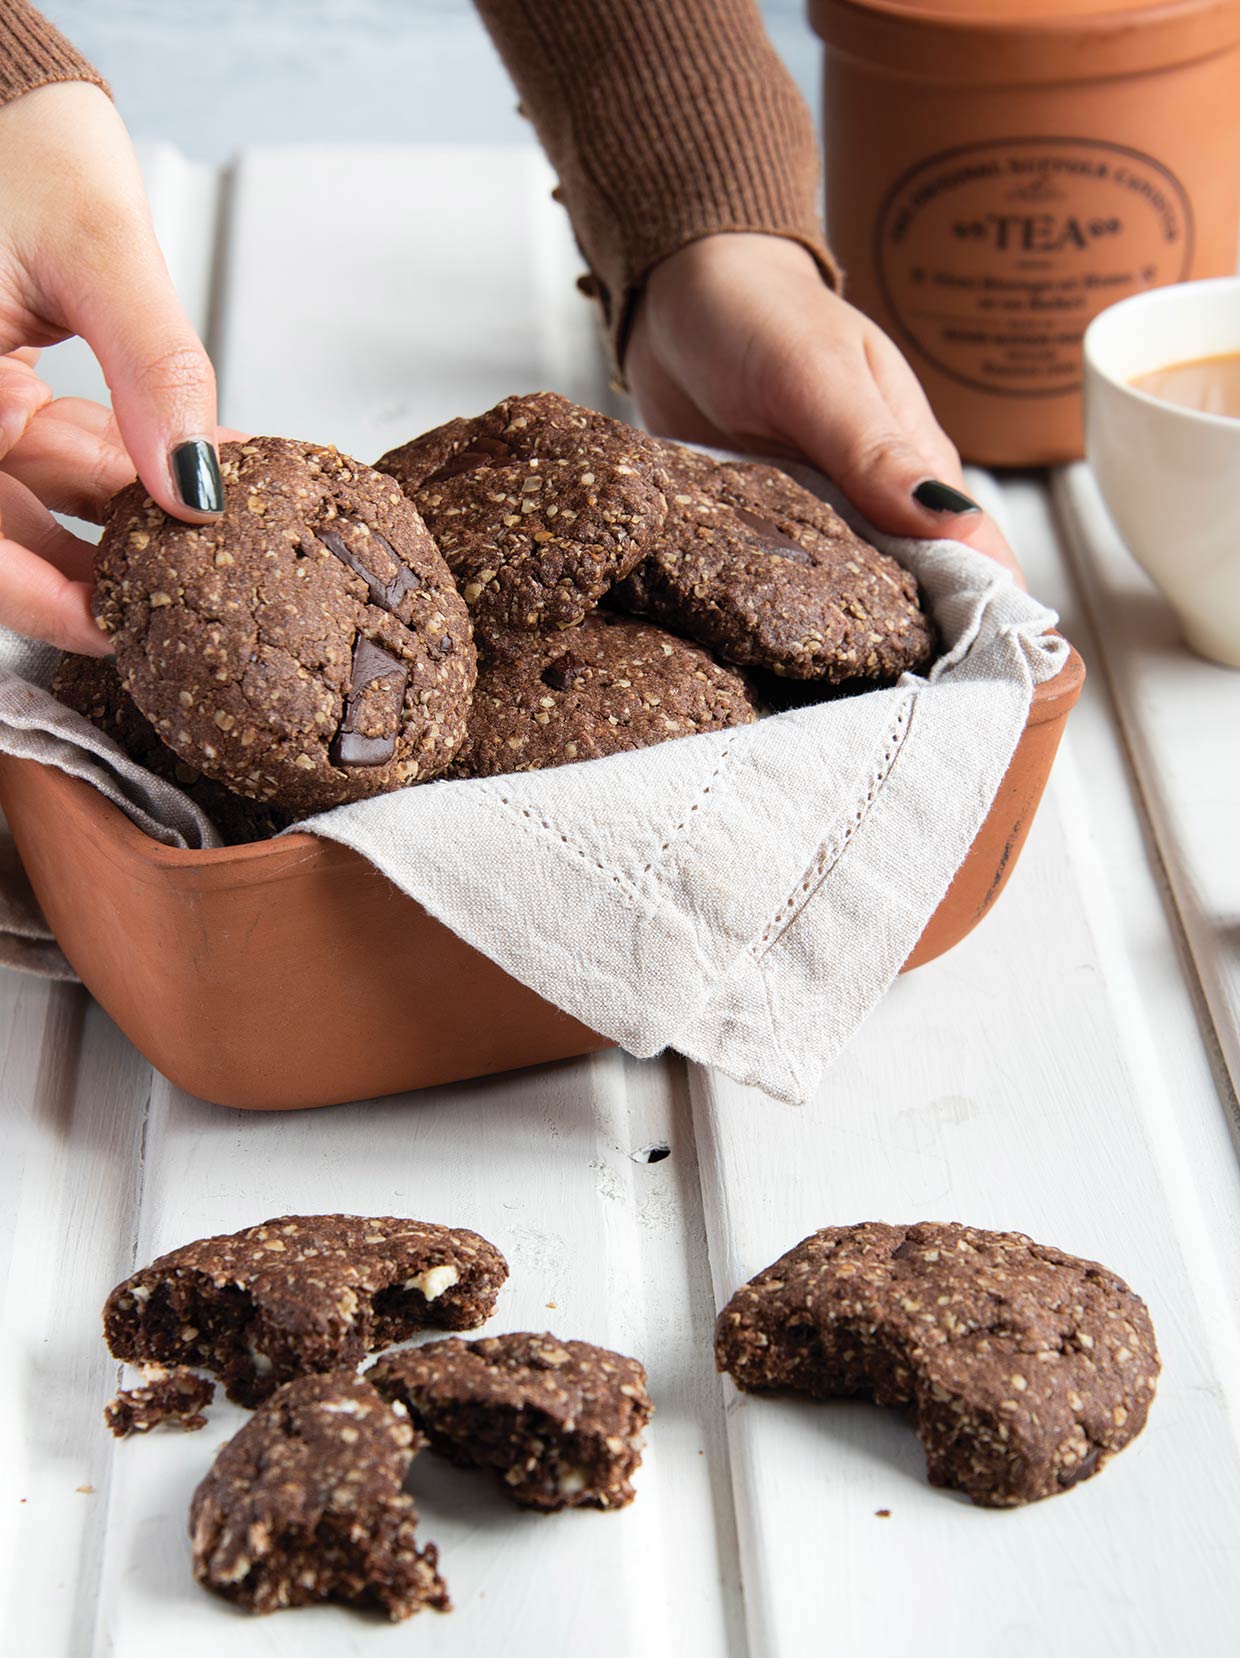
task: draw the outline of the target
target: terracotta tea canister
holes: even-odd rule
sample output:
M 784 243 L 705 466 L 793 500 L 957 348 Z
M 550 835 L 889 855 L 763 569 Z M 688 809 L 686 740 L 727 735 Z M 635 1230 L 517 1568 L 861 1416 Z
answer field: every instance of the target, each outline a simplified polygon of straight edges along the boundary
M 925 387 L 939 419 L 968 460 L 998 466 L 1052 463 L 1081 455 L 1081 339 L 1087 323 L 1106 306 L 1142 289 L 1235 271 L 1240 210 L 1240 0 L 810 0 L 811 21 L 825 43 L 824 98 L 828 238 L 845 274 L 846 296 L 895 338 Z

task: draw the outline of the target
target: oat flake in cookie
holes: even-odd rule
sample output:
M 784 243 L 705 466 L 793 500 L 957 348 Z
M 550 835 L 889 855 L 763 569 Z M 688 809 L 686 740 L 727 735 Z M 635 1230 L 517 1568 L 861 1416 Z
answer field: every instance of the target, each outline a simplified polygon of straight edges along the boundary
M 104 1307 L 104 1335 L 113 1356 L 130 1361 L 195 1364 L 219 1374 L 229 1398 L 253 1407 L 291 1377 L 354 1367 L 369 1353 L 405 1339 L 423 1327 L 472 1329 L 489 1317 L 508 1265 L 496 1248 L 476 1233 L 397 1217 L 282 1216 L 236 1233 L 199 1240 L 166 1254 L 116 1287 Z
M 194 1431 L 205 1426 L 206 1418 L 203 1413 L 215 1396 L 215 1383 L 181 1366 L 168 1371 L 156 1365 L 148 1369 L 142 1383 L 134 1388 L 120 1391 L 104 1408 L 105 1422 L 115 1437 L 123 1438 L 135 1433 L 145 1433 L 165 1422 L 173 1422 L 184 1431 Z
M 382 1610 L 395 1623 L 426 1607 L 451 1608 L 433 1543 L 417 1548 L 415 1504 L 400 1488 L 420 1441 L 401 1406 L 392 1406 L 360 1377 L 342 1373 L 302 1378 L 281 1388 L 219 1453 L 212 1468 L 195 1492 L 190 1511 L 193 1572 L 202 1585 L 257 1614 L 326 1601 Z
M 470 607 L 480 650 L 500 658 L 521 650 L 529 631 L 545 632 L 578 624 L 613 584 L 636 565 L 667 515 L 662 462 L 655 442 L 633 428 L 547 392 L 508 398 L 482 416 L 456 419 L 384 455 L 375 465 L 396 479 L 427 522 Z
M 757 717 L 757 703 L 743 675 L 720 664 L 698 646 L 643 623 L 598 612 L 579 627 L 535 641 L 524 655 L 509 663 L 481 665 L 466 740 L 448 776 L 475 777 L 546 768 L 648 746 L 682 736 L 750 723 Z
M 1041 1245 L 1018 1233 L 984 1231 L 951 1222 L 901 1226 L 869 1223 L 815 1232 L 739 1290 L 720 1315 L 716 1331 L 716 1362 L 742 1389 L 792 1391 L 820 1398 L 864 1395 L 883 1405 L 913 1405 L 932 1484 L 958 1488 L 981 1506 L 1012 1506 L 1054 1495 L 1093 1475 L 1143 1429 L 1156 1384 L 1160 1363 L 1150 1317 L 1142 1300 L 1106 1268 Z
M 721 463 L 668 442 L 661 446 L 670 474 L 668 519 L 647 557 L 613 595 L 614 604 L 690 635 L 732 662 L 803 680 L 892 682 L 904 671 L 926 668 L 934 655 L 935 630 L 919 604 L 917 582 L 910 572 L 855 534 L 838 514 L 777 468 L 750 463 Z
M 108 658 L 64 655 L 51 684 L 52 694 L 112 738 L 134 761 L 184 791 L 210 819 L 227 844 L 244 844 L 271 837 L 294 821 L 291 815 L 242 796 L 207 778 L 168 749 L 122 685 L 114 663 Z
M 516 1333 L 469 1342 L 453 1339 L 433 1342 L 380 1359 L 365 1375 L 385 1397 L 403 1402 L 434 1450 L 463 1466 L 494 1469 L 507 1495 L 517 1504 L 550 1512 L 567 1507 L 620 1508 L 634 1499 L 631 1476 L 640 1463 L 644 1428 L 652 1413 L 644 1369 L 636 1360 L 581 1341 L 562 1341 L 549 1334 Z
M 96 559 L 95 615 L 112 638 L 123 685 L 165 744 L 189 765 L 247 797 L 302 814 L 432 778 L 448 764 L 463 735 L 476 660 L 467 611 L 425 525 L 391 480 L 328 447 L 265 437 L 221 446 L 227 510 L 219 523 L 197 526 L 170 519 L 135 483 L 115 497 Z

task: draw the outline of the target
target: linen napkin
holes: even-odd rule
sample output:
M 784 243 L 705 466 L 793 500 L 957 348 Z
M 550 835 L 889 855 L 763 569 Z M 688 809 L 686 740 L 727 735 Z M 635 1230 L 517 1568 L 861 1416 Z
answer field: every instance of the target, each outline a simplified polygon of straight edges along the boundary
M 671 1048 L 789 1102 L 801 1103 L 896 975 L 962 862 L 985 816 L 1025 724 L 1033 688 L 1058 673 L 1069 653 L 1050 611 L 1021 591 L 994 562 L 958 543 L 888 538 L 863 523 L 819 475 L 789 464 L 788 470 L 843 512 L 862 533 L 915 572 L 945 648 L 925 678 L 907 674 L 893 687 L 772 715 L 754 724 L 543 772 L 428 784 L 332 810 L 297 827 L 353 847 L 446 926 L 548 1000 L 639 1057 Z M 47 694 L 57 654 L 9 635 L 0 639 L 0 750 L 57 766 L 98 786 L 148 833 L 169 844 L 197 847 L 219 844 L 210 822 L 183 794 L 130 761 L 109 739 Z M 0 965 L 63 973 L 68 970 L 14 878 L 13 861 L 0 858 Z

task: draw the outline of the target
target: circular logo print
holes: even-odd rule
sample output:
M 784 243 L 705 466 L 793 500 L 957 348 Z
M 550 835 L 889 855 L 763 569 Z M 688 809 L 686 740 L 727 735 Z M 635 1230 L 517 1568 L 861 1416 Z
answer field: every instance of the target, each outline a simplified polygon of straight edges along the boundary
M 1092 316 L 1129 293 L 1185 279 L 1192 260 L 1192 213 L 1184 188 L 1167 167 L 1135 149 L 1090 140 L 1015 138 L 945 150 L 908 171 L 887 193 L 877 219 L 875 258 L 881 290 L 905 338 L 939 370 L 971 388 L 1012 396 L 1062 395 L 1079 389 L 1081 337 Z

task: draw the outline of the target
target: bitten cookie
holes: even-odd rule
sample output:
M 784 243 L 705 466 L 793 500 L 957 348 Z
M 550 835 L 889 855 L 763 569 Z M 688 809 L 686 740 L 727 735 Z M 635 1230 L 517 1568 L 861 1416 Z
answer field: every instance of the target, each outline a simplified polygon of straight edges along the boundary
M 104 1308 L 104 1336 L 113 1355 L 125 1360 L 199 1365 L 220 1375 L 229 1398 L 253 1407 L 291 1377 L 355 1367 L 363 1357 L 427 1327 L 472 1329 L 489 1317 L 508 1267 L 498 1249 L 474 1232 L 399 1218 L 328 1215 L 279 1217 L 235 1233 L 192 1242 L 161 1257 L 114 1288 Z
M 170 519 L 135 483 L 115 497 L 96 559 L 95 615 L 113 640 L 122 684 L 159 736 L 184 762 L 238 793 L 291 811 L 308 812 L 422 781 L 445 768 L 463 737 L 476 662 L 467 611 L 425 525 L 390 480 L 329 448 L 272 437 L 221 446 L 227 510 L 218 523 L 196 526 Z
M 757 716 L 757 702 L 741 674 L 717 663 L 703 650 L 658 628 L 599 612 L 574 629 L 532 642 L 528 651 L 512 663 L 482 664 L 465 742 L 448 776 L 473 777 L 542 769 L 648 746 L 681 736 L 751 723 Z
M 398 480 L 429 526 L 469 605 L 480 650 L 500 658 L 524 649 L 530 631 L 544 632 L 577 625 L 614 582 L 636 565 L 666 517 L 663 465 L 655 443 L 637 430 L 547 392 L 508 398 L 482 416 L 454 420 L 384 455 L 375 465 Z
M 194 1431 L 206 1425 L 204 1410 L 214 1399 L 215 1383 L 183 1367 L 167 1370 L 152 1366 L 141 1385 L 118 1393 L 104 1408 L 105 1422 L 115 1437 L 123 1438 L 135 1433 L 145 1433 L 165 1422 L 175 1422 L 183 1431 Z
M 1150 1317 L 1141 1299 L 1107 1268 L 1036 1243 L 1020 1233 L 984 1231 L 958 1224 L 923 1223 L 907 1227 L 867 1223 L 815 1232 L 740 1289 L 720 1314 L 716 1331 L 716 1363 L 744 1390 L 792 1390 L 819 1398 L 865 1394 L 881 1405 L 913 1405 L 932 1484 L 959 1488 L 980 1506 L 1012 1506 L 1054 1495 L 1091 1476 L 1143 1429 L 1155 1388 L 1160 1364 Z
M 222 1449 L 191 1501 L 190 1528 L 194 1577 L 206 1587 L 257 1614 L 324 1601 L 381 1609 L 395 1623 L 429 1606 L 442 1611 L 451 1608 L 434 1545 L 416 1546 L 416 1506 L 400 1488 L 420 1441 L 402 1408 L 385 1402 L 367 1382 L 349 1373 L 301 1378 L 284 1386 Z
M 567 1507 L 620 1508 L 633 1500 L 632 1474 L 640 1464 L 644 1428 L 652 1413 L 644 1369 L 638 1361 L 581 1341 L 561 1341 L 549 1334 L 516 1333 L 469 1342 L 453 1339 L 433 1342 L 382 1358 L 365 1375 L 384 1397 L 402 1402 L 434 1450 L 462 1466 L 494 1469 L 506 1494 L 519 1505 L 551 1512 Z
M 64 655 L 51 684 L 52 694 L 112 738 L 133 760 L 184 791 L 207 814 L 226 844 L 242 844 L 272 837 L 295 819 L 289 814 L 237 794 L 206 777 L 178 757 L 164 743 L 124 689 L 114 663 L 108 658 Z
M 802 680 L 891 682 L 905 670 L 926 668 L 935 652 L 935 629 L 920 607 L 914 575 L 854 533 L 838 514 L 777 468 L 749 463 L 721 463 L 668 442 L 662 448 L 670 475 L 668 519 L 646 558 L 613 592 L 612 603 L 696 638 L 727 661 Z

